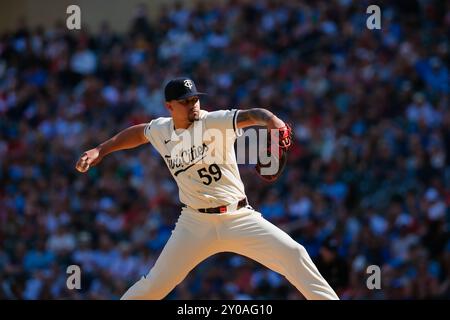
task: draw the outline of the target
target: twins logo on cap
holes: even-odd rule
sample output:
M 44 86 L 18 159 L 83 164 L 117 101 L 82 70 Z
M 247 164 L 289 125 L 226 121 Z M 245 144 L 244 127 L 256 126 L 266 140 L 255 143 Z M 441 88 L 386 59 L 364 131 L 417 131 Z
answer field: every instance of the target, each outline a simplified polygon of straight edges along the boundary
M 192 89 L 193 85 L 192 81 L 188 79 L 184 80 L 184 85 L 190 89 Z
M 197 91 L 195 83 L 191 79 L 184 77 L 179 77 L 181 78 L 176 78 L 169 81 L 166 85 L 164 91 L 166 101 L 186 99 L 186 98 L 194 96 L 205 95 L 205 93 L 199 92 Z

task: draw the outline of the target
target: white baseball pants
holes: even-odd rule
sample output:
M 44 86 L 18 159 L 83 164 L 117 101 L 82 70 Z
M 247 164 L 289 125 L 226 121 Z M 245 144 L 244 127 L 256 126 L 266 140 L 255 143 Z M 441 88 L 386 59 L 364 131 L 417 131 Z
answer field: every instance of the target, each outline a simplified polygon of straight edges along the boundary
M 143 277 L 127 290 L 121 299 L 162 299 L 172 291 L 187 275 L 194 267 L 211 255 L 221 252 L 233 252 L 248 257 L 281 274 L 303 294 L 306 299 L 335 300 L 339 299 L 335 292 L 321 275 L 303 246 L 299 244 L 283 231 L 262 217 L 260 213 L 247 206 L 234 212 L 222 214 L 205 214 L 190 208 L 183 208 L 172 234 L 153 267 L 147 275 Z

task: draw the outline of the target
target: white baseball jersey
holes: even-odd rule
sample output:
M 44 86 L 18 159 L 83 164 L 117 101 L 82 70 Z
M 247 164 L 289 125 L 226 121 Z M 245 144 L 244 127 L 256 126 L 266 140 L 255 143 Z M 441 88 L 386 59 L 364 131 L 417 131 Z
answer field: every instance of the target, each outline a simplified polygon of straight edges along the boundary
M 179 188 L 179 196 L 182 203 L 194 209 L 215 207 L 235 203 L 244 198 L 245 194 L 244 186 L 239 174 L 234 147 L 234 143 L 237 137 L 242 134 L 242 130 L 236 128 L 237 109 L 208 112 L 204 110 L 200 111 L 199 120 L 194 122 L 189 128 L 175 130 L 172 117 L 163 117 L 154 119 L 145 127 L 144 134 L 161 155 L 175 180 Z

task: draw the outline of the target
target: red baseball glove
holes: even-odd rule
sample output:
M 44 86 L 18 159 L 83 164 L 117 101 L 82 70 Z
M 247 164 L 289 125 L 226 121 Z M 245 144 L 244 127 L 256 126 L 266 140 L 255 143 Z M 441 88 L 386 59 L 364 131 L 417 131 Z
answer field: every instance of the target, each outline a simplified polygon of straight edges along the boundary
M 286 124 L 284 127 L 276 129 L 268 130 L 268 139 L 267 154 L 270 158 L 269 163 L 262 165 L 259 158 L 255 167 L 256 171 L 262 178 L 268 182 L 272 182 L 278 179 L 286 165 L 287 159 L 287 153 L 290 148 L 292 144 L 292 137 L 293 135 L 292 130 L 289 124 Z M 278 153 L 272 155 L 272 150 L 278 150 Z

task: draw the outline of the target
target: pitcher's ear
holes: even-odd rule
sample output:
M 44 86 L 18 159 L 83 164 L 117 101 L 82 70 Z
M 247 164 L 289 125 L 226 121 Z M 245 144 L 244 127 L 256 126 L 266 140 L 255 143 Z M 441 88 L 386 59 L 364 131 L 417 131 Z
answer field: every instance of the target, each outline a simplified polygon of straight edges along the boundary
M 165 104 L 166 108 L 171 111 L 173 111 L 173 107 L 172 107 L 171 103 L 166 101 Z

